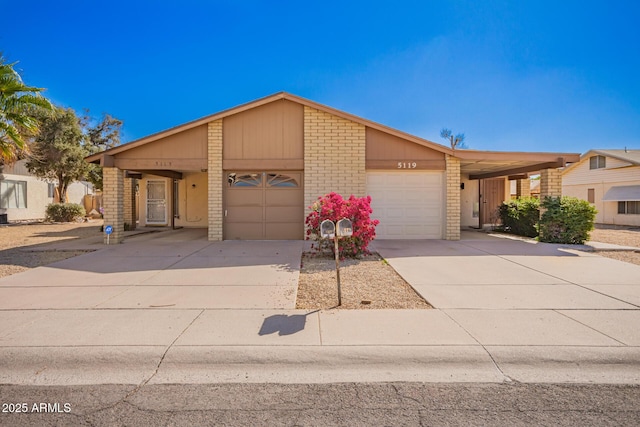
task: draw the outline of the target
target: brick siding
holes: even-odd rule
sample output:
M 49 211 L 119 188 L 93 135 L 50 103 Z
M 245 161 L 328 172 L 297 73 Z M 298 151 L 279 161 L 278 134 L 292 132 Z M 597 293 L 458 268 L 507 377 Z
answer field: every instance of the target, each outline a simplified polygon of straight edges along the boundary
M 446 217 L 445 240 L 460 240 L 460 208 L 461 204 L 460 191 L 460 160 L 447 154 L 445 157 L 446 169 Z
M 218 120 L 208 123 L 208 241 L 221 241 L 223 237 L 222 181 L 222 152 L 223 148 L 222 129 L 223 120 Z
M 103 194 L 104 226 L 110 225 L 113 227 L 113 231 L 109 238 L 109 244 L 122 243 L 124 235 L 124 171 L 114 167 L 105 167 L 103 170 Z M 107 237 L 105 233 L 104 238 L 104 243 L 107 244 Z

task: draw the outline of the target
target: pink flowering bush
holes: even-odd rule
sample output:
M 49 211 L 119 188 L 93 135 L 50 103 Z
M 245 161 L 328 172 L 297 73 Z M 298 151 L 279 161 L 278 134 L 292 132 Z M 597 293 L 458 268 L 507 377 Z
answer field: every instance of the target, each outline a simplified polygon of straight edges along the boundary
M 353 229 L 353 237 L 343 237 L 339 239 L 339 249 L 342 257 L 355 257 L 369 253 L 368 248 L 369 243 L 375 238 L 375 227 L 379 224 L 379 220 L 372 220 L 369 215 L 373 212 L 370 206 L 371 196 L 356 198 L 353 194 L 347 200 L 337 193 L 333 192 L 317 199 L 309 208 L 312 210 L 305 220 L 307 227 L 307 239 L 317 240 L 319 242 L 312 247 L 318 251 L 334 253 L 334 239 L 320 239 L 320 223 L 327 219 L 336 222 L 343 218 L 347 218 L 352 221 Z

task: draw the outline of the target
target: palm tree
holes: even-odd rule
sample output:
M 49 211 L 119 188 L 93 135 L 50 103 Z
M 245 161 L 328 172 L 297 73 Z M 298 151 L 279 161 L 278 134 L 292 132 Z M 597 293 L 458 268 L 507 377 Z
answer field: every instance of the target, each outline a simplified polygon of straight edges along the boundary
M 35 133 L 38 129 L 39 122 L 36 117 L 37 111 L 52 110 L 52 104 L 40 94 L 43 89 L 25 85 L 18 72 L 14 70 L 15 63 L 6 63 L 5 59 L 0 55 L 0 164 L 15 160 L 18 154 L 26 150 L 25 137 Z

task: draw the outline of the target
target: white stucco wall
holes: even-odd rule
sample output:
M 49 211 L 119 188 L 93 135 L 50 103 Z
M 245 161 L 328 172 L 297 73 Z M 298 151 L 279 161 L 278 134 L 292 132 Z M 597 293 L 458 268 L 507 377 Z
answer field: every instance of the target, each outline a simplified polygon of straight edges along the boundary
M 460 209 L 461 227 L 472 227 L 479 228 L 479 180 L 469 180 L 469 176 L 463 174 L 461 177 L 461 183 L 464 184 L 464 189 L 460 191 L 461 198 Z M 474 208 L 476 210 L 476 214 L 474 217 Z

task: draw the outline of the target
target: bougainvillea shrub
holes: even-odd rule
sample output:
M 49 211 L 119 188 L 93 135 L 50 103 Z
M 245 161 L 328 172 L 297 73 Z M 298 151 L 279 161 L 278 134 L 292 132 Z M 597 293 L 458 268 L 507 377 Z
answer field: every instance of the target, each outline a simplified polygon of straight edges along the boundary
M 370 218 L 372 211 L 370 206 L 371 196 L 361 197 L 351 196 L 346 200 L 339 194 L 333 192 L 321 197 L 308 208 L 312 210 L 305 220 L 307 227 L 307 239 L 316 240 L 313 246 L 316 251 L 334 253 L 334 244 L 333 239 L 321 239 L 320 234 L 320 223 L 327 219 L 336 222 L 343 218 L 349 218 L 352 222 L 354 234 L 350 237 L 343 237 L 339 239 L 339 245 L 340 255 L 344 257 L 355 257 L 369 253 L 368 248 L 369 243 L 375 238 L 375 228 L 380 222 Z

